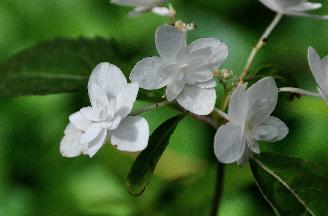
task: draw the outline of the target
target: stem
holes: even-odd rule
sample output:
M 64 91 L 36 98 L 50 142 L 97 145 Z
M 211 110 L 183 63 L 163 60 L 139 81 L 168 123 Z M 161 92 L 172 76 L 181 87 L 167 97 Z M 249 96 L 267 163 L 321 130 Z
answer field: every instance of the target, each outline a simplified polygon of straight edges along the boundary
M 277 13 L 275 17 L 271 23 L 263 34 L 260 39 L 254 47 L 248 58 L 247 62 L 239 79 L 242 81 L 248 74 L 250 68 L 256 56 L 258 51 L 262 48 L 263 45 L 265 45 L 267 40 L 269 36 L 282 18 L 283 14 L 279 13 Z
M 286 92 L 295 93 L 301 95 L 307 96 L 318 97 L 322 98 L 321 94 L 320 93 L 316 93 L 300 89 L 291 87 L 284 87 L 279 89 L 279 92 Z
M 219 205 L 223 189 L 223 183 L 224 169 L 224 165 L 218 162 L 217 161 L 217 166 L 215 188 L 215 193 L 213 199 L 213 203 L 211 213 L 210 215 L 212 216 L 216 216 L 218 215 Z
M 194 114 L 190 112 L 187 112 L 190 116 L 196 119 L 204 122 L 208 124 L 215 129 L 219 128 L 218 127 L 218 124 L 211 118 L 210 118 L 207 116 L 202 116 Z
M 229 121 L 229 118 L 227 114 L 221 110 L 215 107 L 214 110 L 216 113 L 226 120 Z
M 218 127 L 218 125 L 216 121 L 215 121 L 211 118 L 207 116 L 203 116 L 195 114 L 189 111 L 182 107 L 183 106 L 178 105 L 176 108 L 184 113 L 188 114 L 189 115 L 195 119 L 200 120 L 198 121 L 202 121 L 206 123 L 215 129 L 219 128 Z
M 170 102 L 166 100 L 165 101 L 154 104 L 151 105 L 140 109 L 135 111 L 129 114 L 132 116 L 135 116 L 141 114 L 141 113 L 153 110 L 167 105 L 171 103 Z

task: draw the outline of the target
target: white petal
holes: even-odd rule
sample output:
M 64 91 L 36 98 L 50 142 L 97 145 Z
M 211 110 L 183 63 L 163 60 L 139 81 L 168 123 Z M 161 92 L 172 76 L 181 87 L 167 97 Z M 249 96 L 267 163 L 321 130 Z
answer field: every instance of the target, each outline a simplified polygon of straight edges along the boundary
M 105 110 L 105 120 L 110 120 L 114 118 L 114 114 L 115 115 L 118 108 L 116 107 L 117 105 L 117 97 L 115 98 L 111 98 L 107 106 L 101 108 Z M 126 88 L 124 87 L 121 89 L 123 90 Z M 121 93 L 117 93 L 118 95 Z
M 327 81 L 326 79 L 327 83 L 328 86 L 328 54 L 326 57 L 321 60 L 321 65 L 322 63 L 324 70 L 326 71 Z
M 91 85 L 89 80 L 88 88 L 88 92 L 90 100 L 92 107 L 99 109 L 101 109 L 105 106 L 107 106 L 109 102 L 109 98 L 107 96 L 106 90 L 105 90 L 96 83 L 92 83 Z
M 175 59 L 176 54 L 179 49 L 186 46 L 186 33 L 180 31 L 176 28 L 174 26 L 168 25 L 165 25 L 161 26 L 157 29 L 155 38 L 157 50 L 160 56 L 166 59 Z
M 80 111 L 83 117 L 84 117 L 89 120 L 89 121 L 94 122 L 109 120 L 113 118 L 116 111 L 116 100 L 115 98 L 111 98 L 111 99 L 109 102 L 108 99 L 106 104 L 101 103 L 94 103 L 94 105 L 96 104 L 96 106 L 82 108 Z
M 181 93 L 185 86 L 185 81 L 183 80 L 175 80 L 177 81 L 172 81 L 172 82 L 168 84 L 166 92 L 167 100 L 170 102 L 176 99 L 179 94 Z
M 91 143 L 94 139 L 95 140 L 102 130 L 103 128 L 98 125 L 100 124 L 92 124 L 85 132 L 81 137 L 80 142 L 82 144 L 87 144 Z
M 181 48 L 177 51 L 176 58 L 176 62 L 180 65 L 182 65 L 188 63 L 190 55 L 190 52 L 188 47 L 185 46 Z
M 110 98 L 111 97 L 116 96 L 124 86 L 126 86 L 127 82 L 125 77 L 120 69 L 114 65 L 109 63 L 99 63 L 95 68 L 92 72 L 92 73 L 89 80 L 88 87 L 89 96 L 91 101 L 93 100 L 97 100 L 99 97 L 99 90 L 94 90 L 99 87 L 105 92 L 106 96 Z
M 308 59 L 310 67 L 310 68 L 315 79 L 321 89 L 325 92 L 327 90 L 328 92 L 328 70 L 326 70 L 327 65 L 326 61 L 328 61 L 324 59 L 325 61 L 321 61 L 320 57 L 317 52 L 314 48 L 310 47 L 308 50 Z
M 140 16 L 147 11 L 140 11 L 140 10 L 139 8 L 137 12 L 137 10 L 133 10 L 128 12 L 127 17 L 133 18 L 136 17 Z
M 244 164 L 248 163 L 249 160 L 253 153 L 252 152 L 248 147 L 246 144 L 245 149 L 240 159 L 238 161 L 237 159 L 237 164 L 240 165 L 246 165 Z
M 273 116 L 269 116 L 261 125 L 257 126 L 253 132 L 254 136 L 255 139 L 260 141 L 273 142 L 279 141 L 286 137 L 289 131 L 288 127 L 279 119 Z
M 106 129 L 102 129 L 97 136 L 92 141 L 88 143 L 88 148 L 86 152 L 84 152 L 90 156 L 88 157 L 93 157 L 104 144 L 107 136 L 107 131 Z
M 252 137 L 247 137 L 247 134 L 246 136 L 246 142 L 248 150 L 249 150 L 254 153 L 259 154 L 260 152 L 259 146 L 256 140 Z
M 289 11 L 291 12 L 287 12 L 286 14 L 294 16 L 298 16 L 311 18 L 321 20 L 328 20 L 328 15 L 318 15 L 310 14 L 301 12 L 297 12 Z
M 111 3 L 124 6 L 138 6 L 142 4 L 142 0 L 111 0 Z
M 146 89 L 148 90 L 159 89 L 167 85 L 168 82 L 166 78 L 159 76 L 158 72 L 163 62 L 161 58 L 157 57 L 147 57 L 149 58 L 145 58 L 137 63 L 133 69 L 130 75 L 130 80 L 133 81 L 138 82 L 140 86 L 140 88 Z
M 86 154 L 87 154 L 91 157 L 93 157 L 96 152 L 101 148 L 105 141 L 107 133 L 107 130 L 103 128 L 96 124 L 92 124 L 87 130 L 81 137 L 79 142 L 83 145 L 87 145 L 89 147 L 88 148 L 85 153 Z
M 158 74 L 165 79 L 170 79 L 175 76 L 179 71 L 180 73 L 180 65 L 176 64 L 170 64 L 168 65 L 164 65 L 158 70 Z
M 132 152 L 136 152 L 144 150 L 147 146 L 148 145 L 149 133 L 149 127 L 147 122 L 144 118 L 136 116 L 130 116 L 125 119 L 124 119 L 116 130 L 112 131 L 111 138 L 111 143 L 115 146 L 116 146 L 118 150 Z
M 268 125 L 266 125 L 262 123 L 261 125 L 254 128 L 253 135 L 255 139 L 261 141 L 272 140 L 276 137 L 278 136 L 278 132 L 276 128 L 272 126 Z
M 114 130 L 118 127 L 122 120 L 122 117 L 118 115 L 119 116 L 116 116 L 112 122 L 112 124 L 109 128 L 109 130 Z
M 299 4 L 292 7 L 289 7 L 288 10 L 297 11 L 306 11 L 318 9 L 322 7 L 322 4 L 320 3 L 313 3 L 307 2 L 303 2 Z
M 200 59 L 205 60 L 209 58 L 213 55 L 212 48 L 212 47 L 208 46 L 210 47 L 206 47 L 194 50 L 190 53 L 190 57 L 191 61 L 195 60 L 196 59 Z
M 279 1 L 271 0 L 260 0 L 260 2 L 261 2 L 267 7 L 272 10 L 276 12 L 283 12 L 283 11 L 280 6 L 279 6 L 277 2 Z
M 213 110 L 215 105 L 216 99 L 216 92 L 214 88 L 205 89 L 190 85 L 186 85 L 184 89 L 181 94 L 177 97 L 177 102 L 184 108 L 189 111 L 198 115 L 206 115 L 210 114 Z
M 136 100 L 139 88 L 139 87 L 138 83 L 134 82 L 134 83 L 129 84 L 125 87 L 122 90 L 118 95 L 116 98 L 116 111 L 115 115 L 118 115 L 122 117 L 120 118 L 125 118 L 130 112 L 131 111 Z
M 227 164 L 235 162 L 240 159 L 245 149 L 245 141 L 242 137 L 242 129 L 229 123 L 227 123 L 227 124 L 220 127 L 216 133 L 214 140 L 214 151 L 217 158 L 220 162 Z
M 211 79 L 211 80 L 203 82 L 198 83 L 194 84 L 198 87 L 203 88 L 215 88 L 217 85 L 216 81 L 213 79 Z
M 161 1 L 155 0 L 111 0 L 111 4 L 112 3 L 124 6 L 133 6 L 137 7 L 137 6 L 154 5 L 160 4 L 164 1 L 162 0 Z
M 213 79 L 213 72 L 212 72 L 209 70 L 198 70 L 196 71 L 189 71 L 185 72 L 185 78 L 186 82 L 190 84 L 194 84 L 196 82 L 205 82 Z
M 272 10 L 283 14 L 294 16 L 301 16 L 313 18 L 318 19 L 328 19 L 328 16 L 323 16 L 304 13 L 306 11 L 318 9 L 322 7 L 322 4 L 318 3 L 314 3 L 308 2 L 304 0 L 260 0 L 263 4 Z
M 207 63 L 208 66 L 212 69 L 214 69 L 218 67 L 225 61 L 228 56 L 229 51 L 227 46 L 222 42 L 214 38 L 202 38 L 195 41 L 188 46 L 191 52 L 195 52 L 197 50 L 203 49 L 208 47 L 211 48 L 211 56 L 208 56 Z
M 90 121 L 96 121 L 105 120 L 101 118 L 106 116 L 103 113 L 102 115 L 102 110 L 98 109 L 94 107 L 88 106 L 90 107 L 85 107 L 80 110 L 81 113 L 83 117 L 84 117 Z
M 278 89 L 275 80 L 271 77 L 267 77 L 260 80 L 251 86 L 247 91 L 247 95 L 249 99 L 249 107 L 248 120 L 253 124 L 259 124 L 262 122 L 272 113 L 276 106 L 278 98 Z
M 152 7 L 152 12 L 160 16 L 167 16 L 167 17 L 175 15 L 174 14 L 170 9 L 165 7 L 154 7 L 153 9 Z
M 75 127 L 70 123 L 69 123 L 66 128 L 65 130 L 65 134 L 60 144 L 60 150 L 61 154 L 65 157 L 75 157 L 80 155 L 85 151 L 86 147 L 87 146 L 84 146 L 79 143 L 80 137 L 81 137 L 83 133 Z
M 229 106 L 228 115 L 231 123 L 235 125 L 239 125 L 241 126 L 245 124 L 247 115 L 248 113 L 248 99 L 247 94 L 245 88 L 241 85 L 239 85 L 233 92 L 231 98 Z
M 328 91 L 324 92 L 324 90 L 323 90 L 318 87 L 319 88 L 317 88 L 319 93 L 323 99 L 324 99 L 328 106 Z
M 69 118 L 70 122 L 78 129 L 84 131 L 85 131 L 91 126 L 92 122 L 82 115 L 80 111 L 70 115 Z

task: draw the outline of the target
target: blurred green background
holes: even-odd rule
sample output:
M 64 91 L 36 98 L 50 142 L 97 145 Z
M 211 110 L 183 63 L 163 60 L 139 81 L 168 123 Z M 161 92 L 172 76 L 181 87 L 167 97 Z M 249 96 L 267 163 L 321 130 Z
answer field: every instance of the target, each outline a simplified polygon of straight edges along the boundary
M 214 191 L 215 162 L 212 150 L 212 140 L 213 132 L 209 127 L 190 118 L 185 119 L 179 126 L 146 191 L 140 198 L 131 197 L 124 188 L 124 181 L 135 155 L 118 152 L 108 144 L 93 158 L 81 157 L 70 159 L 62 158 L 59 152 L 59 145 L 69 114 L 88 104 L 88 100 L 86 92 L 44 96 L 37 96 L 13 98 L 0 98 L 0 215 L 9 216 L 42 215 L 111 215 L 115 216 L 146 215 L 208 215 Z M 167 19 L 148 14 L 132 19 L 125 16 L 129 9 L 109 4 L 108 0 L 58 0 L 54 1 L 36 0 L 1 0 L 0 5 L 0 62 L 4 61 L 13 54 L 42 42 L 59 37 L 72 38 L 101 36 L 105 38 L 115 38 L 125 52 L 139 52 L 133 61 L 118 66 L 128 72 L 141 57 L 157 55 L 154 43 L 154 31 Z M 237 74 L 241 71 L 252 46 L 275 15 L 256 0 L 171 0 L 178 13 L 178 18 L 188 22 L 193 22 L 198 26 L 197 30 L 190 32 L 190 41 L 200 37 L 216 37 L 228 44 L 231 54 L 223 67 L 231 69 Z M 296 79 L 299 86 L 306 89 L 315 90 L 315 84 L 308 67 L 306 56 L 308 46 L 316 47 L 322 56 L 328 55 L 328 22 L 296 17 L 285 17 L 271 36 L 268 45 L 261 50 L 252 71 L 269 64 L 277 65 Z M 328 148 L 327 130 L 328 108 L 324 102 L 314 98 L 303 98 L 292 101 L 282 96 L 275 114 L 287 123 L 290 128 L 290 135 L 280 143 L 261 144 L 261 150 L 274 151 L 315 161 L 328 166 L 327 156 Z M 257 189 L 248 166 L 240 167 L 234 164 L 225 167 L 224 189 L 220 209 L 220 215 L 230 216 L 273 215 L 271 209 L 261 197 Z M 176 113 L 172 110 L 164 108 L 144 114 L 153 130 L 162 122 Z M 318 14 L 328 14 L 328 3 L 322 9 L 317 11 Z M 142 107 L 146 103 L 139 102 L 136 107 Z

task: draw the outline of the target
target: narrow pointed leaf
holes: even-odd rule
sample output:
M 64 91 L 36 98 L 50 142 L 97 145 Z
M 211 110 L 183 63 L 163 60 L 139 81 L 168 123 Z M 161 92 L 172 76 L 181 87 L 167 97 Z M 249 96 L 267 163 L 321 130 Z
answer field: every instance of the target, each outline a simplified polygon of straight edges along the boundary
M 128 176 L 126 180 L 126 187 L 129 193 L 135 196 L 141 195 L 144 191 L 149 182 L 152 175 L 158 162 L 166 148 L 169 143 L 170 139 L 176 128 L 178 124 L 184 117 L 184 115 L 180 115 L 169 119 L 166 121 L 156 129 L 150 137 L 148 147 L 142 152 L 140 154 L 136 159 L 132 166 Z
M 273 153 L 263 153 L 259 156 L 250 160 L 250 162 L 253 175 L 260 190 L 264 197 L 272 207 L 276 215 L 327 215 L 328 211 L 328 207 L 325 203 L 328 199 L 328 171 L 324 168 L 314 163 L 293 157 L 284 156 Z

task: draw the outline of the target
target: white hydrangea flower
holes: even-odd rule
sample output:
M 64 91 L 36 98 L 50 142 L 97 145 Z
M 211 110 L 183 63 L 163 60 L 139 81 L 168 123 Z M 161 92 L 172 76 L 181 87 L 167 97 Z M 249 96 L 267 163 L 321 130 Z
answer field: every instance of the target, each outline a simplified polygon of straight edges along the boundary
M 167 0 L 113 0 L 110 2 L 118 5 L 134 7 L 133 11 L 129 12 L 127 16 L 138 16 L 142 14 L 143 13 L 151 11 L 152 12 L 158 15 L 163 16 L 173 16 L 176 12 L 172 9 L 160 6 Z
M 205 38 L 199 39 L 187 46 L 186 37 L 186 33 L 179 30 L 173 26 L 165 25 L 158 28 L 155 36 L 156 46 L 160 57 L 151 57 L 145 58 L 138 62 L 133 69 L 130 76 L 130 80 L 139 82 L 140 87 L 148 90 L 159 89 L 167 85 L 166 96 L 168 101 L 172 101 L 176 99 L 179 104 L 187 110 L 199 115 L 208 115 L 213 111 L 216 99 L 216 93 L 215 89 L 216 85 L 213 74 L 214 69 L 221 65 L 228 56 L 228 49 L 226 45 L 220 41 L 214 38 Z
M 328 56 L 321 60 L 320 56 L 314 48 L 310 47 L 308 50 L 308 59 L 311 71 L 319 87 L 318 88 L 319 92 L 324 100 L 328 103 Z
M 252 153 L 260 154 L 260 150 L 257 141 L 275 142 L 281 140 L 287 135 L 289 131 L 286 125 L 279 119 L 270 115 L 276 107 L 278 96 L 278 89 L 273 78 L 269 77 L 260 80 L 252 86 L 246 91 L 245 87 L 240 85 L 235 89 L 231 97 L 228 115 L 230 121 L 219 128 L 215 136 L 214 147 L 215 154 L 218 160 L 223 163 L 232 163 L 237 161 L 238 164 L 243 164 L 248 161 L 249 158 Z
M 129 84 L 120 69 L 109 63 L 100 63 L 94 69 L 90 77 L 88 85 L 88 92 L 91 103 L 91 106 L 83 108 L 69 117 L 70 122 L 66 128 L 64 134 L 65 134 L 60 144 L 60 151 L 63 156 L 68 157 L 75 157 L 85 153 L 91 157 L 103 146 L 107 139 L 110 139 L 111 143 L 122 151 L 134 152 L 144 150 L 148 144 L 149 134 L 149 127 L 147 122 L 144 118 L 136 116 L 128 116 L 136 99 L 139 88 L 138 83 L 133 83 Z
M 263 4 L 272 10 L 279 13 L 287 15 L 300 16 L 307 16 L 311 17 L 324 19 L 328 19 L 328 16 L 322 16 L 314 15 L 306 13 L 306 11 L 308 11 L 318 9 L 322 7 L 322 4 L 318 3 L 313 3 L 309 2 L 306 0 L 260 0 Z

